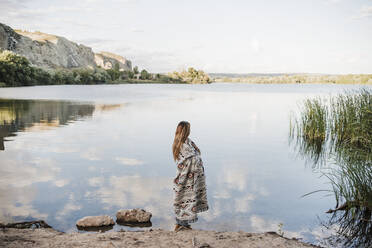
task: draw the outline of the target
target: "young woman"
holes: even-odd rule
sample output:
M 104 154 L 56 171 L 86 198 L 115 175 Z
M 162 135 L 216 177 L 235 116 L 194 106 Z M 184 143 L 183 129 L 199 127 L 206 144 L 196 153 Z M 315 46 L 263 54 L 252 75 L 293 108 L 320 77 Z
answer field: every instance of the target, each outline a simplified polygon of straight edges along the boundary
M 174 206 L 176 218 L 175 232 L 184 229 L 191 229 L 190 224 L 198 220 L 197 213 L 209 210 L 208 209 L 204 170 L 199 148 L 188 137 L 190 133 L 190 123 L 182 120 L 178 125 L 176 131 L 174 141 L 172 148 L 173 152 L 173 157 L 177 166 L 177 174 L 173 184 L 173 189 L 175 192 Z

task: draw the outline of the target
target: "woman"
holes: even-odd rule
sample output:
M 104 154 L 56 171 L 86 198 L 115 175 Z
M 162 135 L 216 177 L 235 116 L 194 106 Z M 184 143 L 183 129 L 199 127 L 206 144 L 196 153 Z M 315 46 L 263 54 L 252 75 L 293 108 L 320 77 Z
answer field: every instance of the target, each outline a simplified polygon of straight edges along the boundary
M 200 154 L 200 150 L 188 137 L 190 133 L 190 123 L 182 120 L 178 125 L 176 131 L 174 141 L 172 148 L 173 152 L 173 157 L 177 165 L 177 175 L 174 180 L 173 189 L 175 191 L 174 210 L 175 208 L 176 221 L 175 232 L 184 229 L 191 229 L 190 223 L 196 222 L 198 220 L 197 213 L 209 210 L 207 201 L 204 169 Z

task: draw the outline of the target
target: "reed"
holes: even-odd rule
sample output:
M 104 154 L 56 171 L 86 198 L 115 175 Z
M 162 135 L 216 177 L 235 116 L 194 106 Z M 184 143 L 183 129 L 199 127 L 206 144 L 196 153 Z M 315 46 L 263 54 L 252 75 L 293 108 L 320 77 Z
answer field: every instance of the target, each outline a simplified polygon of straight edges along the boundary
M 372 157 L 372 90 L 368 89 L 362 89 L 358 91 L 350 91 L 329 99 L 321 98 L 311 99 L 305 100 L 301 107 L 299 117 L 292 114 L 290 122 L 290 141 L 294 142 L 300 153 L 305 156 L 310 157 L 315 164 L 324 162 L 325 159 L 336 156 L 337 160 L 371 161 Z M 319 158 L 324 158 L 321 162 Z
M 372 247 L 372 241 L 372 133 L 372 89 L 362 89 L 357 91 L 351 91 L 329 98 L 307 100 L 303 102 L 299 116 L 292 115 L 290 123 L 290 141 L 294 143 L 296 148 L 301 155 L 309 159 L 315 167 L 319 168 L 320 172 L 329 179 L 336 202 L 335 210 L 330 210 L 333 214 L 329 224 L 338 224 L 339 228 L 338 233 L 347 238 L 346 245 L 360 247 Z
M 318 98 L 313 100 L 308 99 L 304 101 L 301 111 L 301 115 L 297 118 L 291 117 L 290 126 L 290 141 L 295 141 L 295 145 L 299 152 L 303 157 L 308 158 L 316 165 L 324 161 L 325 153 L 325 144 L 327 140 L 327 125 L 328 109 L 324 107 L 325 104 L 323 99 Z

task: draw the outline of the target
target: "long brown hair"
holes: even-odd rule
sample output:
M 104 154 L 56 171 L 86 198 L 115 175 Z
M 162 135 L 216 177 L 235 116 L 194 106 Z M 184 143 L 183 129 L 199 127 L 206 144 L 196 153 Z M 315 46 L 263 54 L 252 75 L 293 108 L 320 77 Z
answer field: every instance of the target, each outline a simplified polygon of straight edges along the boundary
M 181 147 L 188 137 L 190 133 L 190 123 L 186 121 L 181 121 L 177 126 L 176 130 L 175 135 L 174 141 L 172 146 L 173 156 L 174 160 L 176 161 L 178 158 L 181 148 Z

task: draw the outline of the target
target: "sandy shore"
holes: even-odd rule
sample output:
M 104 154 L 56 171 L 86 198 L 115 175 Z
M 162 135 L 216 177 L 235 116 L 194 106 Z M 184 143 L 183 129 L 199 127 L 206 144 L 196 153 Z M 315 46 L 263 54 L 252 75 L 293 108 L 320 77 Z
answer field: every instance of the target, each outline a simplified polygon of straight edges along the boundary
M 167 248 L 180 247 L 192 247 L 204 248 L 213 247 L 220 248 L 225 247 L 229 248 L 242 247 L 278 247 L 276 248 L 289 247 L 297 248 L 306 247 L 315 247 L 315 246 L 303 243 L 297 240 L 284 238 L 275 233 L 261 233 L 257 234 L 253 233 L 237 232 L 221 232 L 197 230 L 188 230 L 176 232 L 157 229 L 153 230 L 138 232 L 126 231 L 99 233 L 95 232 L 89 233 L 65 233 L 57 231 L 51 228 L 24 229 L 8 228 L 0 228 L 0 247 L 98 247 L 112 248 L 141 247 L 163 247 Z

